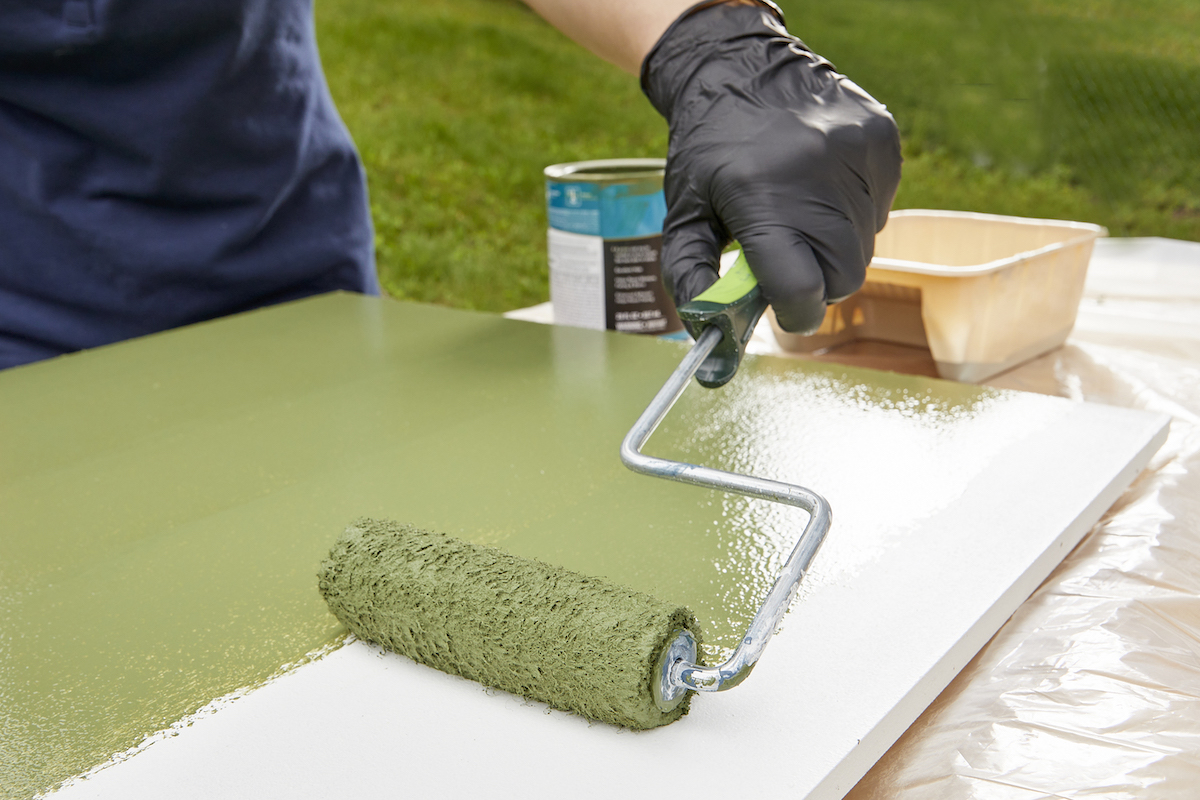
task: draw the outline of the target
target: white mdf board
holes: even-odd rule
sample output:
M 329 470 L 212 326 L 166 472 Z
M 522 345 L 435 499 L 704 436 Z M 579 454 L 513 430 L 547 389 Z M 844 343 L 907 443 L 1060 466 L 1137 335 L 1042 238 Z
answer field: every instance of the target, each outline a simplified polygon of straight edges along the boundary
M 1063 403 L 1064 412 L 1046 415 L 1011 435 L 953 501 L 897 526 L 889 545 L 833 580 L 805 588 L 750 679 L 730 692 L 696 697 L 691 715 L 664 729 L 635 733 L 599 724 L 429 669 L 356 641 L 236 699 L 216 702 L 214 713 L 202 713 L 128 757 L 62 787 L 58 798 L 366 797 L 633 797 L 728 793 L 821 800 L 842 797 L 930 703 L 1131 483 L 1166 438 L 1168 417 L 1106 406 Z M 836 502 L 833 532 L 817 561 L 826 555 L 838 531 Z

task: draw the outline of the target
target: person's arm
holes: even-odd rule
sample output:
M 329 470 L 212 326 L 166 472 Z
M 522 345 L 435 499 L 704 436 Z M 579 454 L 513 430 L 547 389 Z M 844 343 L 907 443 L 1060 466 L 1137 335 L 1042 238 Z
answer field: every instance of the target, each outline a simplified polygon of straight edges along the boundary
M 694 4 L 697 0 L 526 0 L 527 5 L 565 34 L 597 55 L 634 75 L 639 74 L 643 59 L 672 22 Z
M 895 123 L 887 109 L 787 31 L 777 6 L 755 0 L 719 0 L 697 4 L 685 0 L 527 0 L 534 9 L 572 38 L 629 72 L 640 72 L 643 90 L 671 127 L 664 187 L 668 211 L 664 226 L 662 265 L 664 281 L 680 306 L 715 282 L 721 249 L 737 239 L 782 329 L 809 334 L 821 324 L 827 304 L 841 300 L 862 286 L 877 234 L 885 223 L 900 180 L 900 140 Z

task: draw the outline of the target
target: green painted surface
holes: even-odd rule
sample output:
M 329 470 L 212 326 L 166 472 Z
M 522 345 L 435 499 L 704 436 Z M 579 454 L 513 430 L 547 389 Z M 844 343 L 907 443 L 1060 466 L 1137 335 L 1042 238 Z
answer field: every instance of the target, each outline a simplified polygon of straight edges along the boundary
M 257 683 L 342 634 L 315 588 L 318 565 L 346 524 L 363 515 L 400 520 L 608 579 L 693 609 L 717 650 L 735 642 L 804 522 L 804 513 L 635 475 L 618 463 L 619 440 L 686 351 L 680 344 L 626 335 L 535 325 L 486 315 L 347 295 L 328 295 L 0 373 L 0 796 L 27 797 L 108 758 L 232 690 Z M 825 494 L 834 508 L 834 526 L 809 581 L 835 581 L 885 550 L 898 529 L 947 504 L 1019 428 L 1057 410 L 1052 400 L 834 366 L 750 358 L 733 383 L 715 392 L 692 387 L 651 441 L 648 452 L 801 483 Z

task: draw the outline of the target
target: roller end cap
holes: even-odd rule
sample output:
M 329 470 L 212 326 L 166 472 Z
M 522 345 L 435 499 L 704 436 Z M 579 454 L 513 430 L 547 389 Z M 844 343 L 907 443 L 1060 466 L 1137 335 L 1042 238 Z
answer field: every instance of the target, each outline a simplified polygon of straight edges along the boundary
M 669 713 L 681 704 L 690 690 L 677 678 L 682 666 L 693 665 L 697 662 L 697 643 L 691 632 L 685 629 L 677 629 L 673 638 L 660 654 L 653 677 L 652 690 L 656 707 L 663 713 Z

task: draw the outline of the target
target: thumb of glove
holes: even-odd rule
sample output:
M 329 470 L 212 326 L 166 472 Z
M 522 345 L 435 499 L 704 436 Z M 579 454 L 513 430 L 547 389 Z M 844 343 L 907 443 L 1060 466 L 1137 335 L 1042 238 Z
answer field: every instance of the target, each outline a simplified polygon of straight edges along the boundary
M 720 255 L 723 246 L 712 226 L 707 220 L 700 218 L 677 222 L 668 214 L 663 235 L 662 262 L 664 283 L 677 308 L 701 293 L 717 280 Z

